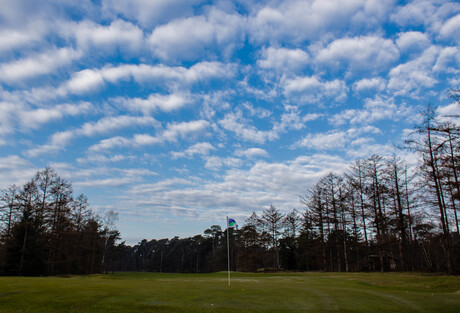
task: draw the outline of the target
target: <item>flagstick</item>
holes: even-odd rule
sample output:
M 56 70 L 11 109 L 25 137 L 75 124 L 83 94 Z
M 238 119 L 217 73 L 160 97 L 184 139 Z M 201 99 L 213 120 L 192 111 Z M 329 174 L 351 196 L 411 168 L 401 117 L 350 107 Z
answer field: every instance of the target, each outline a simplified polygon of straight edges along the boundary
M 230 287 L 230 261 L 229 244 L 229 227 L 228 216 L 226 217 L 227 219 L 227 244 L 228 260 L 228 284 Z

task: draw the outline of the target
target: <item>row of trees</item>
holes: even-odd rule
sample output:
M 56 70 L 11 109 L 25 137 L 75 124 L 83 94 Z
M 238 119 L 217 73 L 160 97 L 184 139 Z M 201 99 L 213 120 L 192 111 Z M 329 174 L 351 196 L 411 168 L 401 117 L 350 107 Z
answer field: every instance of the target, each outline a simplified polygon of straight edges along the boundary
M 82 194 L 75 197 L 70 182 L 58 176 L 50 167 L 37 172 L 33 178 L 22 186 L 13 185 L 1 191 L 0 196 L 0 273 L 11 275 L 46 275 L 88 273 L 93 273 L 108 270 L 125 246 L 115 244 L 120 237 L 119 233 L 115 228 L 117 214 L 111 211 L 101 218 L 93 214 L 89 207 L 87 197 Z

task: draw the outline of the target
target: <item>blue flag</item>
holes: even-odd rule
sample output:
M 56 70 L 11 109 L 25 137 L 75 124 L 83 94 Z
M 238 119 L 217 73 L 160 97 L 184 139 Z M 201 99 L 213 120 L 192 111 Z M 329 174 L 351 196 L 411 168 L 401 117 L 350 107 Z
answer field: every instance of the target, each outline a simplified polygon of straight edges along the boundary
M 236 221 L 233 219 L 229 218 L 228 221 L 228 227 L 235 227 L 235 226 L 237 227 Z

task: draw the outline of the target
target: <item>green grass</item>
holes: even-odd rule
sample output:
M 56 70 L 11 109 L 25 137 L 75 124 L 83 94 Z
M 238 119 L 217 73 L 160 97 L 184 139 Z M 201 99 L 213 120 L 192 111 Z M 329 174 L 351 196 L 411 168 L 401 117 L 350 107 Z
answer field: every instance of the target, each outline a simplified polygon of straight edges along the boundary
M 0 312 L 175 312 L 367 312 L 460 312 L 460 277 L 405 273 L 291 273 L 269 274 L 232 273 L 232 284 L 228 287 L 226 273 L 201 274 L 120 273 L 111 275 L 74 276 L 65 278 L 55 277 L 28 278 L 24 277 L 0 277 Z

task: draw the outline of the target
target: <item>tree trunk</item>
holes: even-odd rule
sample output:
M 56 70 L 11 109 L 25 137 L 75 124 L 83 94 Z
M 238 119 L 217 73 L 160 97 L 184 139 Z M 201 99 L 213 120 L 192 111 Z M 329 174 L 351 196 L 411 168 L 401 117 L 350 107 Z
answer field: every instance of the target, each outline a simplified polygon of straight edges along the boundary
M 439 184 L 439 177 L 436 165 L 437 161 L 434 155 L 431 137 L 430 126 L 428 122 L 427 132 L 427 136 L 429 152 L 429 167 L 431 168 L 433 183 L 434 181 L 437 200 L 438 205 L 440 212 L 440 217 L 443 230 L 444 234 L 444 239 L 447 245 L 446 253 L 447 255 L 447 269 L 450 274 L 453 270 L 453 263 L 452 254 L 449 235 L 449 230 L 446 223 L 445 210 L 443 204 L 443 202 L 440 185 Z
M 28 223 L 29 225 L 28 219 L 25 223 L 25 231 L 23 241 L 23 245 L 22 245 L 20 262 L 19 269 L 19 276 L 22 276 L 22 272 L 24 263 L 24 257 L 26 248 L 26 244 L 28 235 Z

